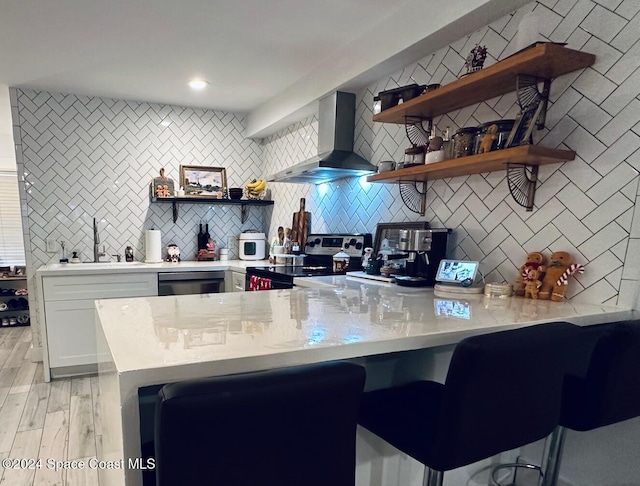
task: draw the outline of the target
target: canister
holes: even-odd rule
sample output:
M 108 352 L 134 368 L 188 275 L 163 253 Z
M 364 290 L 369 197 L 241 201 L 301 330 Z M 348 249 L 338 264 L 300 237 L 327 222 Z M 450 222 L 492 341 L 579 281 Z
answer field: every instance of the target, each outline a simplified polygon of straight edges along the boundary
M 341 248 L 340 252 L 333 255 L 333 273 L 345 273 L 349 265 L 350 258 L 348 254 L 344 252 L 344 248 Z
M 474 148 L 475 138 L 478 128 L 476 127 L 462 127 L 453 135 L 453 158 L 457 158 L 472 155 L 475 153 Z

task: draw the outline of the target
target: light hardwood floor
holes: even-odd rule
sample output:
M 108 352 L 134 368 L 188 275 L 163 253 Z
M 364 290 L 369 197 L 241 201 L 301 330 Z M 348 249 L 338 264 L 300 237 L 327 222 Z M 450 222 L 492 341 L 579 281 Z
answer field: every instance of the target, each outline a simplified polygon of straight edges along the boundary
M 101 443 L 101 426 L 99 417 L 94 416 L 94 409 L 99 400 L 96 376 L 54 380 L 49 383 L 43 383 L 43 363 L 32 363 L 28 357 L 31 340 L 31 332 L 29 327 L 0 328 L 0 458 L 25 459 L 42 459 L 41 469 L 4 469 L 0 466 L 0 486 L 63 485 L 98 485 L 97 470 L 87 468 L 80 470 L 47 468 L 47 459 L 59 461 L 94 458 Z

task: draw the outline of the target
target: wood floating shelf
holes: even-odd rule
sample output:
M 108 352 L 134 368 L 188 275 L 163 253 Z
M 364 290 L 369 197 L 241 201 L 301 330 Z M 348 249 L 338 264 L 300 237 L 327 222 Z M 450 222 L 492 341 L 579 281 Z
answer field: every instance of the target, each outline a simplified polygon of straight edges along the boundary
M 518 75 L 531 75 L 543 79 L 551 79 L 592 65 L 595 61 L 595 55 L 571 49 L 552 43 L 541 43 L 517 53 L 477 72 L 462 77 L 455 81 L 374 115 L 373 121 L 387 123 L 404 124 L 407 116 L 428 119 L 498 96 L 514 91 Z
M 237 200 L 233 199 L 223 199 L 203 197 L 151 197 L 151 202 L 156 203 L 172 203 L 173 209 L 173 221 L 175 224 L 178 218 L 179 207 L 179 203 L 198 204 L 221 205 L 241 205 L 241 221 L 242 223 L 246 222 L 247 216 L 247 206 L 270 206 L 274 204 L 274 201 L 270 200 L 263 200 L 241 199 Z
M 422 182 L 465 175 L 506 170 L 508 163 L 529 165 L 534 166 L 557 163 L 574 160 L 576 153 L 571 150 L 556 149 L 535 145 L 524 145 L 516 147 L 499 150 L 477 155 L 468 156 L 429 164 L 424 164 L 396 170 L 389 171 L 367 177 L 368 182 L 390 183 L 405 182 Z

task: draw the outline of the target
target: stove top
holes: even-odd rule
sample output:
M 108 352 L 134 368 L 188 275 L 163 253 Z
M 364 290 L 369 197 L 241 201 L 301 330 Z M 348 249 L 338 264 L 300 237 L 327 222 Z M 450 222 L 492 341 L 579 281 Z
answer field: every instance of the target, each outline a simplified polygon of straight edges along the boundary
M 343 248 L 350 257 L 349 269 L 353 268 L 359 270 L 361 266 L 361 259 L 364 248 L 372 245 L 372 234 L 339 234 L 309 234 L 304 251 L 306 258 L 303 266 L 285 266 L 247 267 L 247 275 L 253 275 L 274 280 L 279 280 L 286 283 L 291 283 L 295 277 L 308 277 L 334 275 L 333 268 L 333 256 Z
M 333 275 L 334 273 L 331 267 L 321 266 L 270 266 L 272 267 L 251 268 L 252 273 L 257 274 L 260 276 L 272 276 L 276 275 L 280 276 L 297 277 L 307 277 Z

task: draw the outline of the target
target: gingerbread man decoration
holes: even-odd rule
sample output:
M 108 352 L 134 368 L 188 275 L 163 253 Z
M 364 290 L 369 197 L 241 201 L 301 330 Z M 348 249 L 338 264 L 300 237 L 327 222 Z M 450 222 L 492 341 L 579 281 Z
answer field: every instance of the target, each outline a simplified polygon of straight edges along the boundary
M 539 299 L 550 299 L 553 301 L 563 301 L 565 293 L 567 289 L 569 277 L 576 274 L 583 274 L 585 268 L 583 265 L 574 263 L 571 256 L 568 252 L 561 251 L 555 252 L 551 255 L 550 262 L 546 270 L 539 293 Z

